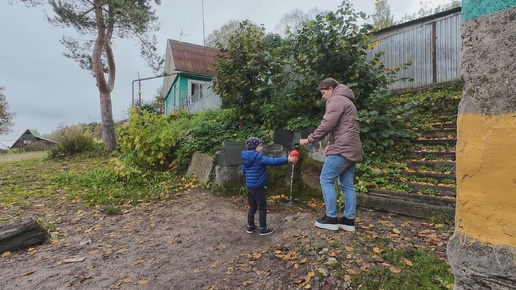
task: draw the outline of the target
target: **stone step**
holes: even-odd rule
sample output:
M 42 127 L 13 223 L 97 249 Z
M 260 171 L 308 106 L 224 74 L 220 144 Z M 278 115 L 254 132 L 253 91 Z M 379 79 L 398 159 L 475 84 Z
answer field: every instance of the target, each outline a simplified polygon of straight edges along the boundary
M 455 215 L 455 205 L 440 205 L 425 203 L 422 198 L 416 200 L 395 198 L 391 195 L 368 193 L 366 194 L 357 194 L 357 204 L 359 207 L 405 215 L 413 217 L 422 218 L 437 217 L 444 216 L 452 219 Z
M 437 173 L 425 172 L 407 172 L 403 171 L 405 172 L 400 172 L 400 175 L 405 176 L 407 177 L 412 176 L 427 178 L 431 178 L 436 179 L 440 184 L 445 179 L 457 180 L 456 179 L 456 175 L 454 174 Z
M 455 198 L 449 198 L 422 194 L 405 192 L 395 191 L 383 189 L 373 188 L 368 189 L 369 194 L 378 196 L 387 197 L 409 201 L 418 202 L 422 202 L 426 204 L 446 206 L 450 206 L 455 207 Z
M 419 144 L 433 146 L 440 145 L 442 146 L 455 147 L 457 142 L 457 139 L 418 139 L 416 140 L 412 140 L 411 142 L 415 144 Z
M 451 161 L 432 161 L 412 160 L 405 160 L 404 162 L 407 166 L 409 168 L 413 170 L 417 171 L 419 167 L 423 166 L 431 168 L 435 170 L 437 170 L 440 168 L 446 167 L 453 168 L 455 171 L 455 162 Z
M 415 192 L 414 194 L 419 194 L 416 192 L 420 192 L 422 190 L 426 189 L 430 189 L 434 191 L 437 191 L 438 193 L 437 195 L 433 195 L 427 194 L 429 196 L 433 196 L 450 197 L 455 198 L 456 196 L 456 189 L 455 185 L 449 186 L 448 186 L 425 184 L 416 183 L 407 181 L 408 182 L 399 182 L 394 184 L 404 184 L 412 188 Z
M 432 124 L 431 126 L 436 129 L 449 129 L 453 128 L 456 129 L 457 127 L 457 126 L 456 122 L 446 122 L 444 123 L 440 123 Z
M 426 130 L 416 131 L 422 136 L 429 137 L 429 139 L 438 138 L 444 139 L 450 136 L 453 137 L 449 139 L 457 138 L 456 137 L 456 129 L 454 128 L 443 128 L 445 129 L 437 130 Z
M 415 159 L 419 159 L 423 161 L 434 160 L 442 160 L 455 161 L 456 157 L 455 152 L 449 152 L 429 151 L 414 151 L 410 153 Z

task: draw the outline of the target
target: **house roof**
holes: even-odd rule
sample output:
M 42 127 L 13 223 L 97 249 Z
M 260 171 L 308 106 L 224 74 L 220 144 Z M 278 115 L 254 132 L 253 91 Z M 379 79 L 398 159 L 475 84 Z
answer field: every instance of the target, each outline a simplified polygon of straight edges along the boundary
M 216 55 L 221 52 L 217 49 L 183 42 L 169 39 L 168 41 L 174 70 L 184 72 L 195 73 L 195 74 L 212 76 L 213 74 L 210 68 L 214 60 Z
M 13 145 L 14 146 L 18 140 L 22 139 L 23 135 L 27 134 L 27 133 L 32 135 L 35 138 L 39 140 L 45 141 L 53 143 L 59 143 L 56 141 L 52 140 L 42 137 L 40 133 L 37 130 L 33 129 L 27 129 Z
M 9 147 L 2 142 L 4 141 L 0 141 L 0 151 L 8 151 L 9 149 Z

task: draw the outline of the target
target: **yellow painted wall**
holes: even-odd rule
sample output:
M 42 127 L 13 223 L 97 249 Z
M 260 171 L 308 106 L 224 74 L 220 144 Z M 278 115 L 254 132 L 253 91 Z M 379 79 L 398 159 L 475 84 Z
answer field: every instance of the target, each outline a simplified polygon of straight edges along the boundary
M 500 246 L 516 246 L 516 113 L 501 115 L 458 114 L 457 133 L 458 143 L 456 148 L 457 182 L 458 193 L 457 197 L 456 230 L 478 241 Z

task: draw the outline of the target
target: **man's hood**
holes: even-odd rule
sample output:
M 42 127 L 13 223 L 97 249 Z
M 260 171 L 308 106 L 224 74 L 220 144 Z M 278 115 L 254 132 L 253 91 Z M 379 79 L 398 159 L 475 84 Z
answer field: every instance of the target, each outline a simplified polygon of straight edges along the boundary
M 342 84 L 339 84 L 333 91 L 332 95 L 341 95 L 346 97 L 352 101 L 355 101 L 355 96 L 352 90 L 346 86 Z

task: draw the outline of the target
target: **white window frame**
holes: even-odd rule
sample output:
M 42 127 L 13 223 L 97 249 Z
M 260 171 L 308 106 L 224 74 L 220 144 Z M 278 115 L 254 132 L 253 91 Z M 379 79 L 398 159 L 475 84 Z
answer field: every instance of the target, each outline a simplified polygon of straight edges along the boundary
M 190 99 L 189 105 L 193 104 L 195 101 L 193 97 L 194 93 L 192 90 L 192 85 L 199 85 L 200 92 L 201 92 L 198 99 L 201 99 L 203 96 L 203 92 L 207 86 L 208 83 L 206 81 L 188 80 L 188 95 L 189 101 Z

